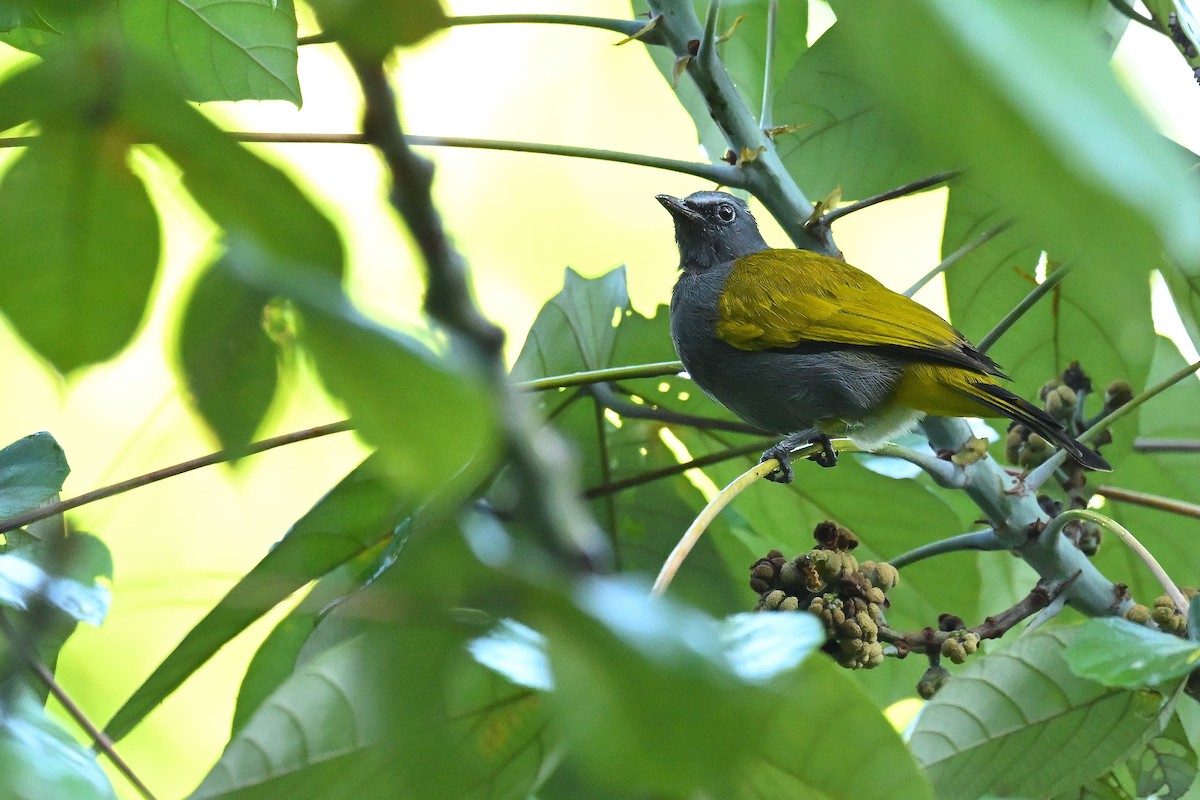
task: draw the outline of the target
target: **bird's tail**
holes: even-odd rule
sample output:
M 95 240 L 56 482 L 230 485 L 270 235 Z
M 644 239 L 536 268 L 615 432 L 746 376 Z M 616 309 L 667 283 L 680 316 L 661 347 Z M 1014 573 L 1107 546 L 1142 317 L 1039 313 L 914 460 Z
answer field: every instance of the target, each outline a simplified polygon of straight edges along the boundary
M 972 398 L 1003 416 L 1013 419 L 1047 440 L 1056 444 L 1065 450 L 1070 457 L 1086 469 L 1098 471 L 1111 471 L 1112 467 L 1105 459 L 1073 438 L 1060 423 L 1043 410 L 995 383 L 975 380 L 972 384 Z

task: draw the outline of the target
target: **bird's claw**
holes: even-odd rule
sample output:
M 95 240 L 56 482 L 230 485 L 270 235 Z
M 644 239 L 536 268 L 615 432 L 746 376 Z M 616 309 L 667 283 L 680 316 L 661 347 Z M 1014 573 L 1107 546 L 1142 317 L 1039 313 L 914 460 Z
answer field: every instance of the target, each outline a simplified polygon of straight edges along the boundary
M 789 438 L 770 448 L 763 453 L 759 463 L 773 459 L 777 461 L 779 466 L 776 470 L 765 476 L 768 480 L 782 484 L 787 484 L 792 482 L 794 475 L 791 463 L 792 459 L 792 450 L 799 442 L 794 439 Z M 837 453 L 833 448 L 830 438 L 824 435 L 820 435 L 808 440 L 812 443 L 821 445 L 821 451 L 809 457 L 813 461 L 822 467 L 830 468 L 836 466 L 838 459 Z
M 791 462 L 791 449 L 782 443 L 769 449 L 763 453 L 759 463 L 773 459 L 777 461 L 779 465 L 777 469 L 767 474 L 766 479 L 776 483 L 785 484 L 791 483 L 794 477 Z

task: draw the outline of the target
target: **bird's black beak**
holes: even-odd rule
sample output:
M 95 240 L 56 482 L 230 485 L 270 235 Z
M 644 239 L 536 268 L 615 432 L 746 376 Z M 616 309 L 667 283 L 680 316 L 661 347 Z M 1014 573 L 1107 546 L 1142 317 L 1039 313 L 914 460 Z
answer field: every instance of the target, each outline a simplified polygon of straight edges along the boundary
M 676 220 L 684 220 L 695 222 L 702 220 L 702 215 L 698 212 L 687 206 L 683 200 L 667 194 L 660 194 L 655 197 Z

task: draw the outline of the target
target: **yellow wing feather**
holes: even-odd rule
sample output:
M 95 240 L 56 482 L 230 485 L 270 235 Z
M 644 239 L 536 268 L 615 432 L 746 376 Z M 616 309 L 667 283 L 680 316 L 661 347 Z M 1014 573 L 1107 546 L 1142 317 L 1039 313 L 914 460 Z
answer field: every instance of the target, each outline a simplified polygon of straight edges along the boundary
M 809 251 L 768 249 L 738 260 L 727 280 L 720 301 L 717 335 L 736 348 L 747 350 L 793 347 L 813 343 L 896 347 L 952 352 L 970 344 L 947 322 L 918 303 L 883 286 L 878 280 L 844 262 Z

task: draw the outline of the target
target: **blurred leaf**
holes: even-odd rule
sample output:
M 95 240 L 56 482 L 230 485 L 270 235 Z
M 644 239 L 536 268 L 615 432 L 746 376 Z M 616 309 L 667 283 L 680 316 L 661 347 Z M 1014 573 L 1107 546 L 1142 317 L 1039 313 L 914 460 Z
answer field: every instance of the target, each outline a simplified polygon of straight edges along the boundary
M 1144 751 L 1131 760 L 1130 769 L 1134 779 L 1138 796 L 1143 797 L 1153 796 L 1159 800 L 1177 800 L 1185 795 L 1197 780 L 1197 753 L 1191 746 L 1186 733 L 1177 715 L 1172 717 L 1164 733 L 1148 742 Z
M 63 559 L 52 551 L 65 547 L 64 543 L 38 544 L 20 554 L 0 553 L 0 603 L 21 610 L 28 610 L 34 602 L 41 601 L 75 620 L 98 626 L 107 614 L 111 598 L 109 588 L 96 582 L 97 577 L 111 577 L 111 558 L 106 547 L 97 538 L 75 533 L 70 537 L 73 556 L 67 564 L 57 563 Z M 69 574 L 59 574 L 66 568 Z
M 1187 165 L 1167 146 L 1119 85 L 1107 63 L 1107 53 L 1078 15 L 1055 5 L 973 0 L 947 4 L 927 1 L 916 3 L 869 2 L 838 6 L 840 22 L 853 48 L 852 62 L 898 115 L 904 117 L 930 153 L 937 153 L 963 167 L 1013 216 L 1023 217 L 1056 258 L 1078 260 L 1086 267 L 1100 267 L 1104 280 L 1162 251 L 1191 265 L 1200 251 L 1200 190 L 1183 176 Z
M 271 403 L 277 387 L 277 349 L 264 330 L 264 308 L 269 299 L 267 295 L 232 278 L 224 268 L 217 264 L 202 274 L 193 290 L 186 309 L 178 342 L 179 357 L 193 401 L 210 429 L 216 433 L 223 448 L 241 452 L 251 442 Z
M 106 732 L 114 741 L 123 737 L 223 645 L 296 590 L 386 538 L 413 507 L 410 496 L 398 496 L 379 474 L 379 458 L 374 456 L 358 466 L 306 513 L 250 572 L 246 574 L 184 638 L 106 724 Z
M 56 32 L 54 28 L 44 19 L 40 11 L 32 4 L 17 2 L 5 2 L 0 4 L 0 32 L 9 32 L 17 28 L 25 28 L 49 32 Z
M 32 510 L 55 498 L 61 490 L 64 481 L 70 471 L 63 449 L 49 432 L 39 432 L 22 438 L 0 450 L 0 517 L 6 518 Z
M 108 132 L 81 127 L 68 130 L 46 129 L 7 172 L 0 184 L 0 237 L 6 244 L 0 251 L 0 305 L 22 337 L 61 372 L 112 357 L 128 343 L 138 327 L 154 281 L 159 254 L 159 228 L 155 210 L 141 182 L 128 168 L 124 141 Z
M 227 0 L 217 3 L 194 0 L 137 0 L 118 3 L 124 32 L 134 46 L 175 75 L 188 99 L 197 101 L 286 99 L 299 107 L 301 103 L 301 90 L 297 75 L 297 26 L 292 0 Z
M 231 140 L 222 130 L 152 77 L 144 64 L 131 63 L 124 109 L 128 120 L 141 137 L 160 148 L 184 171 L 184 185 L 208 215 L 230 235 L 248 237 L 282 264 L 298 264 L 340 277 L 344 258 L 340 238 L 332 223 L 283 171 L 263 160 L 246 147 Z
M 959 673 L 926 705 L 911 734 L 910 747 L 930 778 L 940 798 L 968 800 L 987 794 L 1048 796 L 1072 789 L 1107 771 L 1160 730 L 1175 702 L 1158 691 L 1116 689 L 1073 675 L 1063 654 L 1078 635 L 1075 629 L 1041 630 L 1023 636 L 1002 651 L 986 654 Z
M 70 798 L 74 800 L 115 800 L 116 796 L 107 778 L 90 751 L 78 743 L 58 725 L 48 718 L 40 703 L 24 691 L 10 691 L 4 693 L 0 708 L 0 796 L 12 800 L 43 800 L 47 798 Z
M 778 136 L 777 148 L 789 173 L 811 198 L 825 197 L 840 186 L 846 200 L 872 195 L 954 166 L 942 156 L 933 157 L 914 142 L 911 133 L 897 123 L 892 112 L 878 100 L 875 88 L 857 76 L 842 25 L 834 24 L 795 63 L 794 68 L 778 77 L 776 124 L 799 125 L 800 129 Z M 869 151 L 871 158 L 861 157 Z
M 316 11 L 323 28 L 347 48 L 366 58 L 381 59 L 395 47 L 414 45 L 446 24 L 446 17 L 440 0 L 336 0 L 310 0 L 310 4 Z
M 547 634 L 556 690 L 546 697 L 560 725 L 571 734 L 576 762 L 604 790 L 591 792 L 598 797 L 630 790 L 667 797 L 691 797 L 697 791 L 714 796 L 763 797 L 841 797 L 862 800 L 892 797 L 895 786 L 904 786 L 906 799 L 928 797 L 924 782 L 896 733 L 846 676 L 820 655 L 805 658 L 822 640 L 816 620 L 805 614 L 745 614 L 719 626 L 710 618 L 667 601 L 648 598 L 644 587 L 612 579 L 584 584 L 579 599 L 586 616 L 547 612 Z M 851 739 L 872 755 L 847 770 L 840 755 Z
M 1200 645 L 1118 618 L 1090 619 L 1082 625 L 1064 654 L 1067 663 L 1076 675 L 1108 686 L 1130 688 L 1159 685 L 1184 676 L 1195 669 L 1200 658 Z

